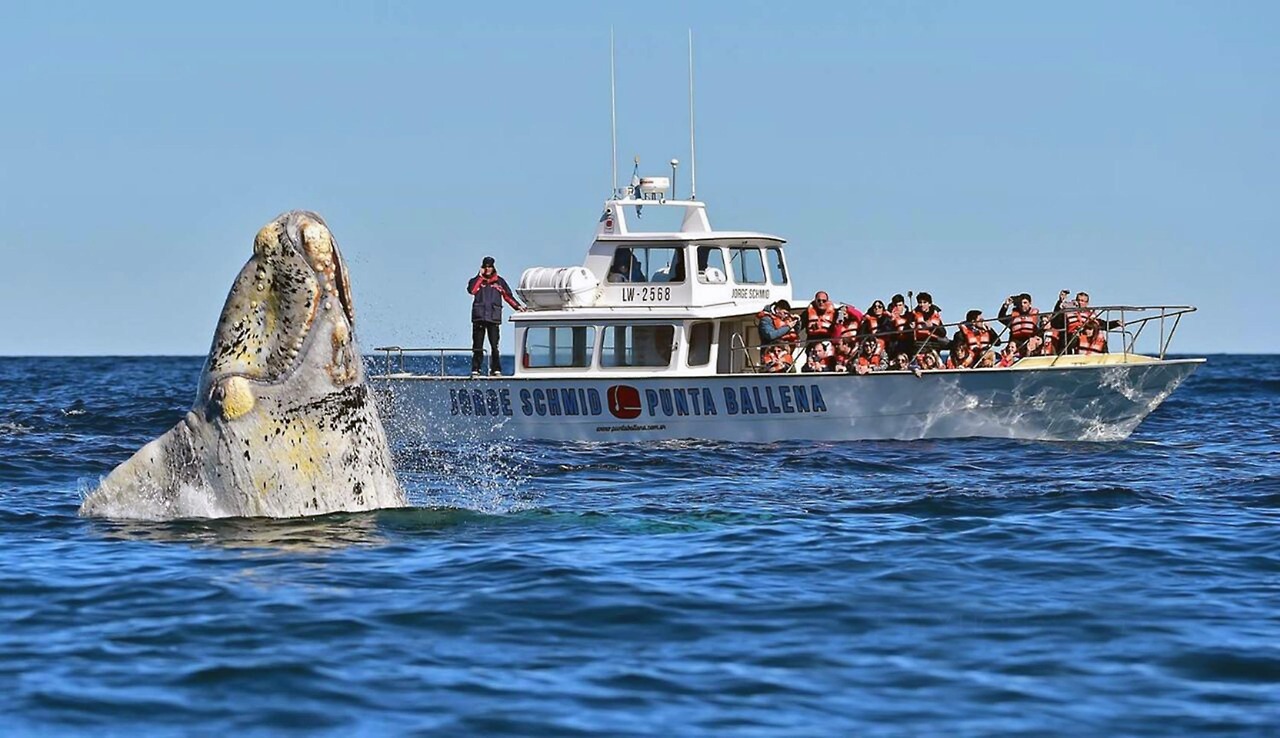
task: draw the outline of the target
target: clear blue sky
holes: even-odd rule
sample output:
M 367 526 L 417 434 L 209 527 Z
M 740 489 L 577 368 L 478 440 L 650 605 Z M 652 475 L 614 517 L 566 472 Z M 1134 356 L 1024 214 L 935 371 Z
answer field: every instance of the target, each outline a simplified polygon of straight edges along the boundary
M 664 174 L 672 156 L 687 162 L 686 31 L 695 33 L 699 191 L 717 228 L 768 231 L 788 238 L 798 293 L 822 289 L 862 306 L 898 291 L 929 289 L 953 320 L 972 306 L 994 311 L 1005 294 L 1027 290 L 1047 309 L 1060 288 L 1089 290 L 1096 303 L 1187 302 L 1202 309 L 1180 328 L 1177 348 L 1198 352 L 1275 352 L 1280 334 L 1273 308 L 1280 261 L 1280 3 L 862 3 L 424 3 L 372 0 L 346 3 L 0 3 L 0 354 L 204 354 L 229 286 L 261 225 L 288 208 L 313 208 L 328 219 L 351 265 L 361 344 L 462 345 L 469 340 L 469 300 L 463 286 L 487 253 L 513 284 L 524 267 L 579 264 L 610 185 L 608 29 L 616 28 L 620 170 L 638 153 L 648 173 Z

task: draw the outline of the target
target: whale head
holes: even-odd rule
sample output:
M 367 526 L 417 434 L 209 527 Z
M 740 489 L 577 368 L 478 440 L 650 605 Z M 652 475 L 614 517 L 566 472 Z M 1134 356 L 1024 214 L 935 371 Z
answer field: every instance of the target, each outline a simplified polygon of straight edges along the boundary
M 223 309 L 199 380 L 195 405 L 173 429 L 145 446 L 109 474 L 83 502 L 80 514 L 118 518 L 166 519 L 180 517 L 265 516 L 287 517 L 404 506 L 407 502 L 393 472 L 385 433 L 364 378 L 364 369 L 355 338 L 355 314 L 345 261 L 326 222 L 312 211 L 290 211 L 264 226 L 255 237 L 252 256 L 235 279 Z

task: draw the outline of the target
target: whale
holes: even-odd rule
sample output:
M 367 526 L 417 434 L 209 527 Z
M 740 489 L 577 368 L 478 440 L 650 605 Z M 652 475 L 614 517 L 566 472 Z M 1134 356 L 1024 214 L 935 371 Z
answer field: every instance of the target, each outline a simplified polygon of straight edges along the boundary
M 299 210 L 283 213 L 258 231 L 253 243 L 253 253 L 232 284 L 200 375 L 194 405 L 170 431 L 148 443 L 113 470 L 81 501 L 80 515 L 116 519 L 164 520 L 182 518 L 258 517 L 287 518 L 408 506 L 405 495 L 396 477 L 385 431 L 365 378 L 363 362 L 355 338 L 355 314 L 347 265 L 326 222 L 315 212 Z

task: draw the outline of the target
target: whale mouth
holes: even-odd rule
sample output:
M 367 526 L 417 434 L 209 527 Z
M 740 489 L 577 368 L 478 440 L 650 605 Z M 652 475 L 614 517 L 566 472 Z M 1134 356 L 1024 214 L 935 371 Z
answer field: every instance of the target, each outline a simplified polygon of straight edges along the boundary
M 202 376 L 200 391 L 203 398 L 210 401 L 219 384 L 228 377 L 241 377 L 256 384 L 274 384 L 283 381 L 299 368 L 309 349 L 314 327 L 321 317 L 334 324 L 333 343 L 349 344 L 354 324 L 354 309 L 347 271 L 337 244 L 323 219 L 315 213 L 296 210 L 264 226 L 255 237 L 253 255 L 241 270 L 227 297 Z

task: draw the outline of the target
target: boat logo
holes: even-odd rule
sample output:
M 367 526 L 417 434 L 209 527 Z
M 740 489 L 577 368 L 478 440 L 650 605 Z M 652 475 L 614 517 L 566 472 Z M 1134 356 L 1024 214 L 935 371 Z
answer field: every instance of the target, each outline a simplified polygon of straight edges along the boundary
M 609 411 L 614 417 L 625 420 L 636 419 L 641 413 L 642 406 L 639 391 L 634 387 L 627 385 L 612 385 L 607 389 L 606 398 Z

